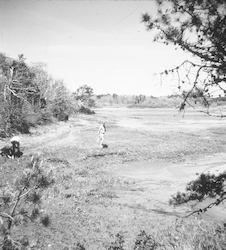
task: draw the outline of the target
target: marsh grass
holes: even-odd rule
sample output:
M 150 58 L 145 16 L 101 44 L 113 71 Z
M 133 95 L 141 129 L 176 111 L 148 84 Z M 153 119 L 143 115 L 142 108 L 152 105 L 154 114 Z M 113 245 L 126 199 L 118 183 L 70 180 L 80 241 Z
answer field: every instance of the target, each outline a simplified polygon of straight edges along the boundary
M 167 250 L 199 250 L 203 249 L 214 250 L 225 250 L 225 231 L 223 227 L 196 219 L 175 219 L 175 214 L 180 217 L 184 208 L 177 214 L 162 202 L 163 197 L 156 197 L 158 189 L 162 189 L 162 195 L 167 199 L 165 192 L 172 182 L 166 182 L 153 179 L 148 182 L 141 183 L 136 179 L 122 176 L 116 172 L 126 166 L 130 166 L 129 162 L 140 162 L 132 165 L 138 168 L 144 164 L 148 164 L 152 167 L 166 167 L 176 161 L 183 160 L 188 156 L 194 157 L 207 155 L 221 150 L 221 144 L 214 137 L 214 140 L 206 139 L 201 136 L 187 133 L 147 132 L 136 130 L 131 130 L 118 127 L 114 124 L 107 127 L 106 142 L 110 147 L 102 150 L 96 142 L 96 130 L 93 126 L 98 126 L 98 121 L 93 117 L 84 116 L 85 123 L 79 126 L 79 121 L 74 120 L 71 125 L 61 124 L 62 128 L 53 128 L 49 136 L 46 128 L 45 135 L 38 134 L 37 143 L 40 151 L 47 163 L 46 167 L 53 172 L 55 183 L 43 196 L 43 205 L 45 210 L 50 216 L 52 223 L 49 228 L 25 228 L 24 232 L 32 232 L 34 237 L 39 239 L 34 248 L 55 250 L 70 249 L 105 250 L 109 249 L 138 250 L 148 250 L 152 249 Z M 0 189 L 3 181 L 10 182 L 23 171 L 23 162 L 28 160 L 27 156 L 31 150 L 36 150 L 35 138 L 31 138 L 34 145 L 30 148 L 31 143 L 24 148 L 28 151 L 22 158 L 13 160 L 0 158 L 1 167 L 4 178 L 0 180 Z M 46 145 L 41 145 L 41 138 L 47 137 Z M 85 127 L 88 121 L 90 127 Z M 57 131 L 62 131 L 61 136 Z
M 156 249 L 183 250 L 188 250 L 192 249 L 201 250 L 206 249 L 217 250 L 221 250 L 225 249 L 226 245 L 226 228 L 222 225 L 208 223 L 202 220 L 194 219 L 180 219 L 176 220 L 165 228 L 157 231 L 157 233 L 152 233 L 157 241 L 161 245 Z
M 159 228 L 154 228 L 150 231 L 140 230 L 134 238 L 127 239 L 127 233 L 118 232 L 113 238 L 107 249 L 110 250 L 202 250 L 206 249 L 211 250 L 226 250 L 226 228 L 222 224 L 210 223 L 197 219 L 192 218 L 190 219 L 177 219 L 173 221 L 168 226 L 161 229 Z

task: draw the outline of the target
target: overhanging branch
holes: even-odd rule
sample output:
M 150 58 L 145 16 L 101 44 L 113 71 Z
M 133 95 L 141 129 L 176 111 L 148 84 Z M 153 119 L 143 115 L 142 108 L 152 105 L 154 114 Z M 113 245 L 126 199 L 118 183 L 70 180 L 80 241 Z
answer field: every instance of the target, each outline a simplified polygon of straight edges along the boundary
M 206 211 L 214 206 L 217 206 L 225 201 L 223 200 L 226 200 L 226 196 L 221 198 L 220 198 L 215 201 L 211 203 L 207 206 L 201 209 L 196 210 L 191 213 L 189 213 L 189 214 L 184 217 L 187 218 L 194 214 L 198 214 L 206 212 Z

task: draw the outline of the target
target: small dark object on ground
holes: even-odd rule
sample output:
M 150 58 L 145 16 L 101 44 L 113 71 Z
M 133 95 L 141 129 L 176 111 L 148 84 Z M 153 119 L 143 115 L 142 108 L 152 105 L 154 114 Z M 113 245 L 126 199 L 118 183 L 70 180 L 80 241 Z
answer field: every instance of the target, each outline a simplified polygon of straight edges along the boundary
M 108 148 L 108 145 L 106 144 L 102 144 L 102 148 Z
M 14 157 L 19 158 L 23 155 L 23 152 L 19 151 L 15 153 L 14 156 Z
M 8 158 L 18 158 L 22 156 L 23 154 L 23 152 L 19 151 L 18 151 L 14 153 L 13 152 L 13 148 L 9 146 L 6 146 L 1 149 L 0 150 L 0 154 L 2 157 L 6 156 Z

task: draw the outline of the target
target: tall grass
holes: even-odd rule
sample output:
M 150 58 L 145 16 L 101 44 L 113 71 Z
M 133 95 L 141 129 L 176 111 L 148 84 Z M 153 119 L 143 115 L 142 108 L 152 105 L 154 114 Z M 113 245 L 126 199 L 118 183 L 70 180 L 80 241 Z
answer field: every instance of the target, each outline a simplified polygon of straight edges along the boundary
M 108 250 L 208 250 L 226 250 L 226 228 L 225 224 L 208 223 L 202 220 L 191 218 L 189 219 L 177 219 L 171 223 L 168 227 L 162 229 L 154 228 L 149 232 L 142 230 L 138 233 L 133 242 L 129 243 L 129 248 L 126 244 L 126 239 L 125 234 L 120 233 L 116 234 L 115 238 L 109 245 Z

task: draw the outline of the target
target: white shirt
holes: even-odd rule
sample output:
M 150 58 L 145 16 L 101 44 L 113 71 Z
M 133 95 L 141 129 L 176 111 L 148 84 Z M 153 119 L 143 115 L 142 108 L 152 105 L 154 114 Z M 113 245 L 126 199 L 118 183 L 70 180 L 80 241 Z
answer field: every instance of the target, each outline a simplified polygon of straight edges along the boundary
M 10 142 L 17 141 L 15 142 L 20 142 L 20 137 L 18 136 L 13 136 L 10 140 Z
M 99 129 L 99 133 L 103 133 L 103 135 L 106 131 L 106 129 L 105 125 L 101 124 Z

